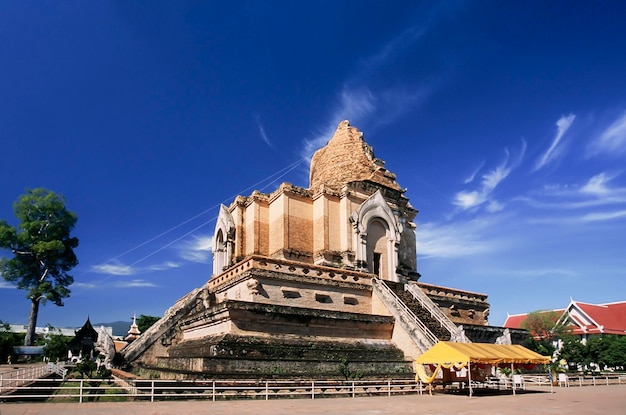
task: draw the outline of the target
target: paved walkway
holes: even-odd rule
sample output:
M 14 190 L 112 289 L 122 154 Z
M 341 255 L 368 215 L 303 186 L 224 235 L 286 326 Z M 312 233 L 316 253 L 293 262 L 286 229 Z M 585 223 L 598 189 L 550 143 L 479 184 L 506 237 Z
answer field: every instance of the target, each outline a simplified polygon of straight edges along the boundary
M 489 415 L 549 414 L 622 415 L 626 413 L 626 385 L 612 385 L 610 386 L 555 388 L 552 395 L 546 387 L 537 393 L 526 393 L 517 395 L 479 396 L 475 397 L 443 395 L 409 395 L 385 397 L 331 398 L 311 400 L 300 399 L 294 400 L 246 401 L 180 401 L 158 402 L 74 403 L 25 403 L 19 404 L 0 403 L 0 415 L 81 415 L 85 414 L 94 415 L 171 415 L 260 415 L 343 414 L 376 415 L 389 414 L 393 415 L 422 414 Z

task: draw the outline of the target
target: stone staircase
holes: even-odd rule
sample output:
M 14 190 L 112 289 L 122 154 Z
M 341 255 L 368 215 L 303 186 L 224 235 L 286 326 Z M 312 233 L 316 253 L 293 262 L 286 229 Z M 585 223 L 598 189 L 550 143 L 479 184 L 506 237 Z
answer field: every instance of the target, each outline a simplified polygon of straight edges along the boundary
M 396 283 L 389 281 L 383 281 L 396 295 L 415 315 L 429 330 L 433 334 L 437 337 L 438 340 L 445 341 L 453 340 L 453 333 L 436 318 L 430 310 L 426 309 L 418 299 L 409 291 L 405 290 L 404 284 L 400 283 Z

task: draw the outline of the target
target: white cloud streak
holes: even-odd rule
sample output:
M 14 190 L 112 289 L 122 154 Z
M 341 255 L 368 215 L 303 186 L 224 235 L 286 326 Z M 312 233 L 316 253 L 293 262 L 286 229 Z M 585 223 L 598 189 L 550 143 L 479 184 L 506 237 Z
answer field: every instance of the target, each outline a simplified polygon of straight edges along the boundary
M 344 87 L 340 92 L 338 103 L 329 122 L 320 131 L 315 137 L 304 142 L 304 148 L 302 152 L 302 157 L 308 160 L 312 157 L 315 151 L 327 144 L 335 131 L 339 123 L 343 120 L 349 120 L 353 123 L 374 113 L 376 109 L 375 100 L 373 94 L 367 88 L 359 89 L 348 89 Z
M 125 281 L 119 281 L 115 283 L 115 287 L 118 288 L 145 288 L 156 287 L 158 286 L 153 283 L 145 280 L 139 279 L 133 279 L 135 280 Z
M 264 128 L 259 115 L 255 114 L 254 116 L 255 122 L 259 131 L 261 137 L 266 144 L 270 147 L 272 147 L 272 144 L 267 135 Z
M 362 59 L 358 62 L 357 69 L 344 83 L 343 87 L 337 94 L 338 98 L 336 106 L 331 112 L 328 120 L 314 134 L 313 139 L 304 139 L 304 146 L 300 156 L 309 161 L 316 150 L 324 146 L 329 140 L 340 122 L 348 119 L 352 125 L 359 125 L 368 124 L 383 125 L 393 121 L 425 100 L 433 90 L 432 81 L 426 86 L 401 84 L 394 87 L 387 86 L 373 90 L 369 81 L 379 75 L 389 62 L 404 54 L 413 47 L 424 34 L 428 32 L 438 14 L 447 10 L 445 7 L 435 6 L 425 13 L 421 23 L 412 25 L 401 32 L 367 57 Z M 373 114 L 377 115 L 373 122 Z
M 180 263 L 175 262 L 171 261 L 169 261 L 159 264 L 155 264 L 148 267 L 149 270 L 154 271 L 160 271 L 174 268 L 178 268 L 181 266 Z
M 200 263 L 205 263 L 209 262 L 211 256 L 212 248 L 212 237 L 208 236 L 197 236 L 191 241 L 185 244 L 184 245 L 180 252 L 180 257 L 188 261 Z
M 609 126 L 594 140 L 590 143 L 590 149 L 592 154 L 604 153 L 612 155 L 620 155 L 626 153 L 626 112 L 625 112 Z
M 412 46 L 427 32 L 428 28 L 424 27 L 411 26 L 409 27 L 397 36 L 388 42 L 379 50 L 371 56 L 363 61 L 364 65 L 369 68 L 376 68 L 381 66 L 390 60 L 393 56 L 398 54 Z
M 475 177 L 484 166 L 485 164 L 484 160 L 464 181 L 464 184 L 468 184 L 474 181 Z
M 564 146 L 562 142 L 564 136 L 570 128 L 575 120 L 575 114 L 569 114 L 571 115 L 563 116 L 556 122 L 557 130 L 556 134 L 550 146 L 547 150 L 536 162 L 533 171 L 539 170 L 557 158 L 562 154 L 562 150 Z
M 85 289 L 97 289 L 102 288 L 100 285 L 92 283 L 81 283 L 80 282 L 72 284 L 72 287 L 76 288 Z
M 96 265 L 92 266 L 92 271 L 100 274 L 104 274 L 122 276 L 134 275 L 137 271 L 136 269 L 130 266 L 125 265 L 118 263 L 106 263 L 104 264 Z
M 489 242 L 483 238 L 484 233 L 488 230 L 489 227 L 495 225 L 495 221 L 474 220 L 466 222 L 459 222 L 441 225 L 434 223 L 426 223 L 419 226 L 416 232 L 418 258 L 451 258 L 467 256 L 490 252 L 495 250 L 498 245 Z
M 618 219 L 626 218 L 626 210 L 618 210 L 620 211 L 602 212 L 596 212 L 587 214 L 581 217 L 582 222 L 599 222 L 610 221 Z
M 611 183 L 617 176 L 603 172 L 593 176 L 581 185 L 551 186 L 546 187 L 543 192 L 539 195 L 540 198 L 523 197 L 518 199 L 533 207 L 553 210 L 556 209 L 580 209 L 603 206 L 613 205 L 626 204 L 626 187 L 617 187 L 611 186 Z
M 171 261 L 167 261 L 162 263 L 156 264 L 143 268 L 136 267 L 122 264 L 118 262 L 101 264 L 92 266 L 91 270 L 96 273 L 117 276 L 129 276 L 138 274 L 149 271 L 163 271 L 168 269 L 181 267 L 179 263 Z
M 502 205 L 491 200 L 491 194 L 502 181 L 506 179 L 511 172 L 520 164 L 526 150 L 526 142 L 522 140 L 522 145 L 519 157 L 511 163 L 508 162 L 510 157 L 508 149 L 505 149 L 505 159 L 500 165 L 483 175 L 480 189 L 471 191 L 463 191 L 459 192 L 455 195 L 453 203 L 464 210 L 470 209 L 479 206 L 490 200 L 490 203 L 487 208 L 492 210 L 502 208 Z
M 0 289 L 15 289 L 18 288 L 14 285 L 4 280 L 0 280 Z
M 491 273 L 498 275 L 505 275 L 509 278 L 525 278 L 523 279 L 534 278 L 559 277 L 573 277 L 579 274 L 572 270 L 561 268 L 540 268 L 518 269 L 514 269 L 506 268 L 508 269 L 495 270 L 491 270 Z
M 602 196 L 610 194 L 611 190 L 606 186 L 612 179 L 612 177 L 608 177 L 605 173 L 600 173 L 600 174 L 593 176 L 585 185 L 581 187 L 580 192 L 584 194 L 594 195 L 598 196 Z

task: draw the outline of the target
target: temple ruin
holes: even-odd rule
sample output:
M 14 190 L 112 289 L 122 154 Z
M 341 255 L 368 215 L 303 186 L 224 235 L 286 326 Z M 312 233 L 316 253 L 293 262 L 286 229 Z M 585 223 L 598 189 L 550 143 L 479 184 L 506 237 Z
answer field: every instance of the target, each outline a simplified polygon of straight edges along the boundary
M 316 152 L 311 160 L 309 188 L 302 188 L 285 182 L 270 194 L 254 191 L 250 196 L 239 196 L 227 207 L 220 208 L 213 239 L 213 274 L 208 281 L 176 302 L 160 320 L 123 351 L 124 358 L 134 371 L 144 376 L 170 378 L 190 378 L 287 377 L 328 378 L 351 373 L 362 377 L 405 376 L 413 371 L 412 360 L 440 340 L 512 343 L 522 333 L 488 325 L 489 306 L 486 295 L 419 282 L 416 264 L 416 210 L 410 203 L 395 176 L 374 153 L 359 130 L 343 120 L 327 145 Z

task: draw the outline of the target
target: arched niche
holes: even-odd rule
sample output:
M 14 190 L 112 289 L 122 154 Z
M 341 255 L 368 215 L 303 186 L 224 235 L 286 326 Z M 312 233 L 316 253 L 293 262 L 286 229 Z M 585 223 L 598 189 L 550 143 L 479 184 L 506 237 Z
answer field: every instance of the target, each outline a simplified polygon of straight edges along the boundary
M 379 190 L 363 202 L 351 216 L 353 236 L 353 246 L 355 247 L 356 265 L 359 270 L 376 274 L 383 280 L 400 281 L 396 271 L 398 264 L 398 247 L 401 240 L 402 226 L 399 222 Z
M 234 247 L 235 225 L 232 216 L 225 205 L 221 205 L 212 241 L 213 265 L 213 275 L 219 275 L 232 264 Z

